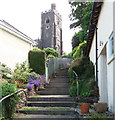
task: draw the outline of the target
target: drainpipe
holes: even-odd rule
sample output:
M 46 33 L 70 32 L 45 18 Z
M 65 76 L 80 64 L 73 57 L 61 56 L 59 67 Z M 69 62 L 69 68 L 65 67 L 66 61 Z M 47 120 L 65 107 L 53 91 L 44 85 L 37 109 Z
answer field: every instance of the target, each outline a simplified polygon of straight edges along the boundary
M 98 89 L 98 47 L 97 34 L 97 29 L 99 29 L 95 26 L 96 40 L 95 38 L 96 46 L 96 78 L 95 76 L 96 80 L 96 86 Z

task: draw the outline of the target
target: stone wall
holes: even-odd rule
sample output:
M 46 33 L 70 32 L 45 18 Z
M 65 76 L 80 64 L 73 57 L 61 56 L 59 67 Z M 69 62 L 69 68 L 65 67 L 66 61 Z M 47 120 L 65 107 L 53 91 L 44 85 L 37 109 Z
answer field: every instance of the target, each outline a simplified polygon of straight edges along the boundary
M 25 89 L 25 90 L 20 92 L 17 94 L 19 98 L 19 101 L 17 105 L 16 106 L 16 111 L 25 106 L 26 105 L 27 97 L 27 89 Z
M 34 89 L 28 93 L 28 90 L 26 89 L 23 91 L 22 91 L 17 94 L 19 98 L 19 101 L 17 105 L 16 106 L 16 111 L 17 111 L 23 107 L 26 106 L 27 98 L 30 96 L 35 96 L 36 94 L 35 90 Z

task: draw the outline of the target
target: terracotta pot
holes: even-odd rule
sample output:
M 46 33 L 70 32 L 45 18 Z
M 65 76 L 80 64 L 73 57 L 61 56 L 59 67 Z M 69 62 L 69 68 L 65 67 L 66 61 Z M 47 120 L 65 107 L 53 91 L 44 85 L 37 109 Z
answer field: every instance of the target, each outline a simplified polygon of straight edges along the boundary
M 85 103 L 80 106 L 81 112 L 82 113 L 89 113 L 89 111 L 90 103 Z

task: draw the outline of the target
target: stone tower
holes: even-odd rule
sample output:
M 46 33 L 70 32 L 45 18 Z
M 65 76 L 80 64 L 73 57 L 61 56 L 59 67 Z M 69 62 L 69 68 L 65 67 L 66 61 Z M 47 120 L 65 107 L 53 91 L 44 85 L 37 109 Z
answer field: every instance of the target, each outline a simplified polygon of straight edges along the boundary
M 45 12 L 41 14 L 41 41 L 42 49 L 45 48 L 49 47 L 52 48 L 56 50 L 62 55 L 62 22 L 61 15 L 57 12 L 56 7 L 56 5 L 55 4 L 51 4 L 51 9 L 49 11 L 45 11 Z

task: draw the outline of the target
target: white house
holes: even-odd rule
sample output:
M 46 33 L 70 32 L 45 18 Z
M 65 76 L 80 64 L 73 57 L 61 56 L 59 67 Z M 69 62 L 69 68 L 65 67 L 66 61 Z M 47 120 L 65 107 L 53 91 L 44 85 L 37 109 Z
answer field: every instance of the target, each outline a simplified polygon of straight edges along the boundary
M 89 56 L 91 61 L 96 65 L 96 38 L 97 40 L 97 64 L 98 70 L 97 68 L 98 81 L 99 93 L 100 95 L 99 102 L 104 102 L 108 103 L 109 112 L 110 111 L 111 111 L 115 113 L 115 46 L 114 31 L 114 27 L 113 29 L 114 24 L 113 21 L 115 21 L 113 15 L 114 15 L 113 12 L 115 7 L 115 3 L 113 2 L 108 2 L 108 0 L 106 0 L 102 3 L 103 2 L 96 2 L 94 3 L 92 13 L 90 27 L 89 31 L 88 40 L 86 51 L 86 55 Z M 95 27 L 97 27 L 97 33 L 96 35 L 96 31 Z
M 0 20 L 0 62 L 5 64 L 12 69 L 15 67 L 16 63 L 21 63 L 27 60 L 28 60 L 28 54 L 29 50 L 33 49 L 32 48 L 33 40 L 26 35 L 21 32 L 11 25 L 5 21 L 4 20 Z

